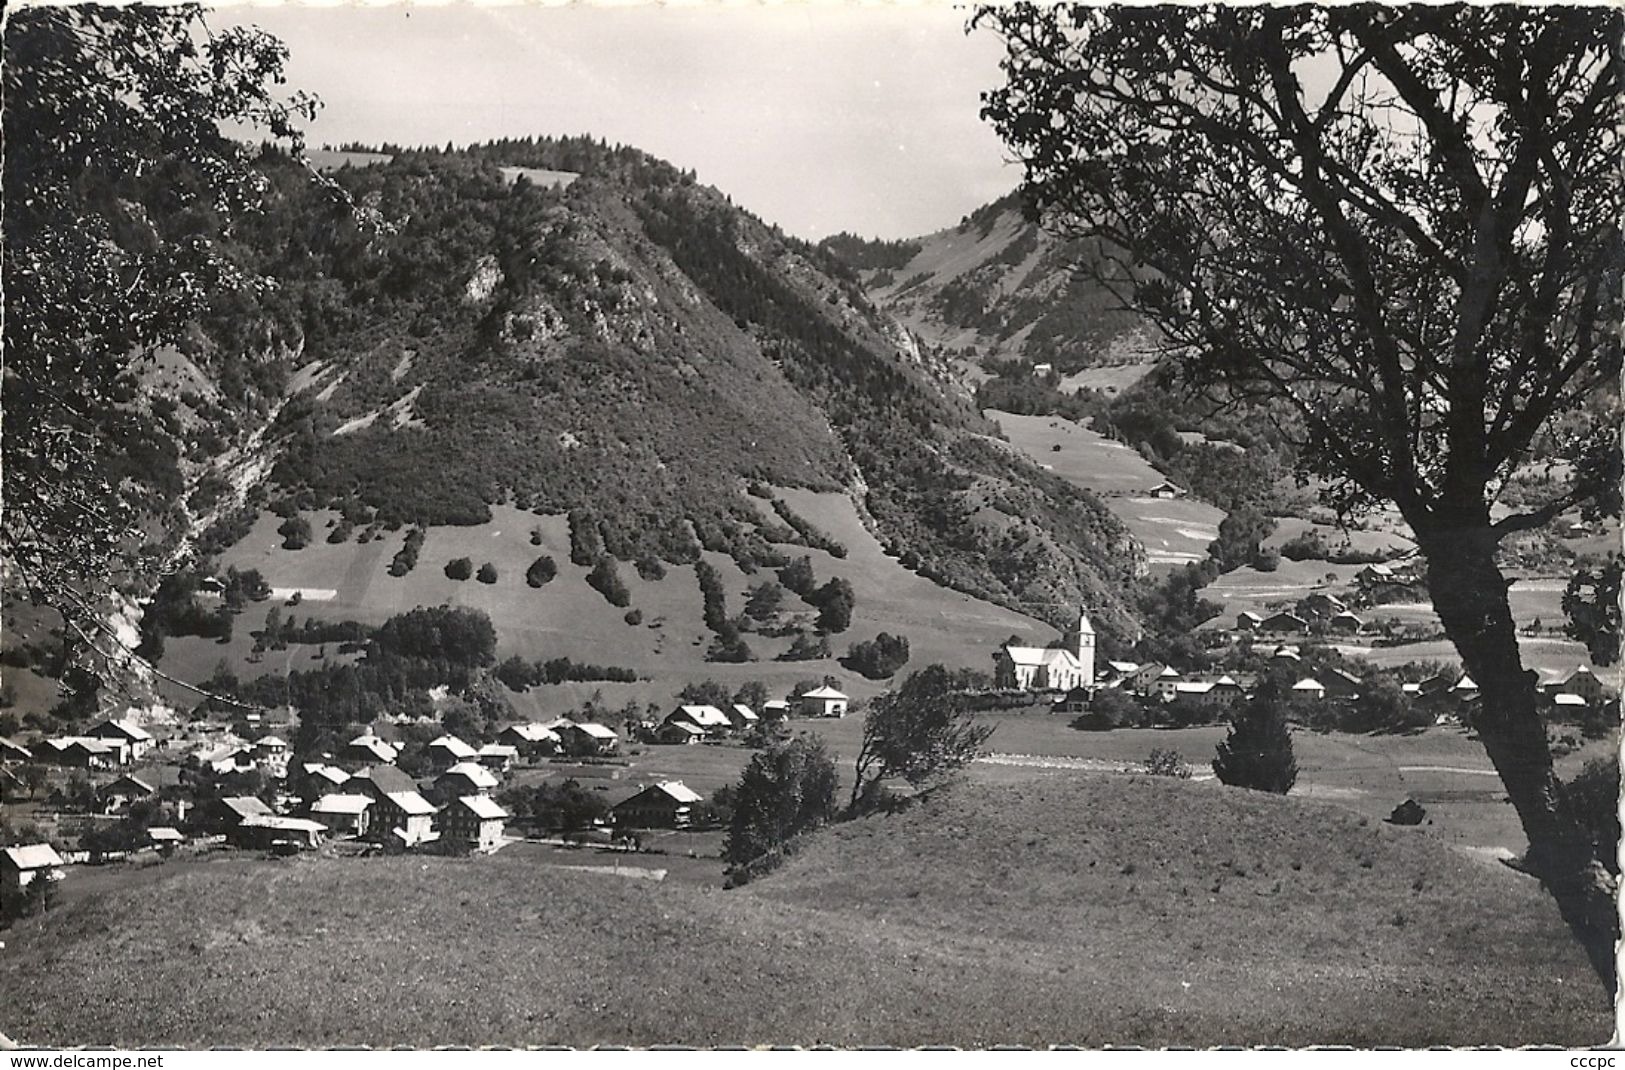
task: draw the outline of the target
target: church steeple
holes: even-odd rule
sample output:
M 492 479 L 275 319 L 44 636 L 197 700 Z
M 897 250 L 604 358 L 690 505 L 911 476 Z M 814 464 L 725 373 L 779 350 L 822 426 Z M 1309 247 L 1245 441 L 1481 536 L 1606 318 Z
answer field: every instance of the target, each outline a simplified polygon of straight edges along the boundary
M 1095 676 L 1095 662 L 1096 634 L 1086 613 L 1081 610 L 1075 638 L 1075 653 L 1084 670 L 1084 687 L 1092 687 Z

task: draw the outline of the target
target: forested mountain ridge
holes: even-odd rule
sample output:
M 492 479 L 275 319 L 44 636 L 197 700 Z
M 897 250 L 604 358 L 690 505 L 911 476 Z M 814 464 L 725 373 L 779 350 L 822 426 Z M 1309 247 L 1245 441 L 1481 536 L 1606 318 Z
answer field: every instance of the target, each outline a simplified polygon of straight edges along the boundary
M 866 297 L 857 273 L 824 249 L 788 238 L 671 166 L 638 152 L 584 139 L 506 141 L 453 152 L 402 152 L 386 163 L 335 171 L 319 183 L 295 161 L 267 152 L 260 161 L 273 183 L 264 210 L 233 235 L 244 264 L 277 282 L 268 292 L 223 300 L 199 333 L 199 347 L 268 353 L 235 388 L 246 407 L 265 414 L 280 389 L 287 396 L 265 438 L 279 453 L 261 498 L 286 516 L 335 506 L 350 529 L 480 523 L 498 501 L 543 513 L 566 513 L 620 560 L 694 561 L 702 548 L 727 552 L 747 568 L 783 563 L 773 544 L 799 541 L 790 528 L 765 520 L 743 490 L 768 485 L 849 490 L 889 551 L 933 581 L 1060 623 L 1088 604 L 1112 631 L 1135 627 L 1122 593 L 1143 559 L 1137 543 L 1101 504 L 998 443 L 962 385 Z M 579 174 L 565 189 L 527 182 L 516 168 Z

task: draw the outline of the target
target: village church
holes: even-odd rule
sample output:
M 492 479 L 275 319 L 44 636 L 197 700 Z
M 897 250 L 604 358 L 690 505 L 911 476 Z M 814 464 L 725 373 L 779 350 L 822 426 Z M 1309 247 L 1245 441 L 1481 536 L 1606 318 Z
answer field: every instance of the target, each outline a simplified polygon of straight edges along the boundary
M 1096 635 L 1088 616 L 1081 612 L 1077 626 L 1064 637 L 1060 646 L 1041 648 L 1006 644 L 993 655 L 995 663 L 995 684 L 1000 688 L 1025 691 L 1040 690 L 1070 691 L 1076 688 L 1092 688 L 1094 682 Z

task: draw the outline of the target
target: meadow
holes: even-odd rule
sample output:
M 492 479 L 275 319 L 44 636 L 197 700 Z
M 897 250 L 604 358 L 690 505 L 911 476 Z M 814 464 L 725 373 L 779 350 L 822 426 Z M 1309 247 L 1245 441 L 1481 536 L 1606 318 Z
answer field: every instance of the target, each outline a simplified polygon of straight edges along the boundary
M 1131 447 L 1115 442 L 1076 422 L 1059 417 L 1019 415 L 990 409 L 986 414 L 997 422 L 1009 441 L 1042 466 L 1078 486 L 1098 494 L 1144 545 L 1151 565 L 1166 567 L 1200 560 L 1215 537 L 1225 513 L 1210 505 L 1189 499 L 1155 499 L 1148 492 L 1165 478 Z
M 477 527 L 430 527 L 416 567 L 404 577 L 389 576 L 389 565 L 406 534 L 400 530 L 366 544 L 325 542 L 329 514 L 316 514 L 313 541 L 302 550 L 283 550 L 275 515 L 261 515 L 248 535 L 221 556 L 222 567 L 257 568 L 274 589 L 306 592 L 299 605 L 288 607 L 285 598 L 252 605 L 239 616 L 229 644 L 192 637 L 168 639 L 163 668 L 182 679 L 204 680 L 222 659 L 242 677 L 308 667 L 341 657 L 336 647 L 293 646 L 252 660 L 253 636 L 274 604 L 286 616 L 376 624 L 419 605 L 450 604 L 480 609 L 490 616 L 498 632 L 498 657 L 554 658 L 631 668 L 647 679 L 634 684 L 575 684 L 536 688 L 512 698 L 520 717 L 558 716 L 598 691 L 609 704 L 667 702 L 685 683 L 714 677 L 732 687 L 757 679 L 784 692 L 803 680 L 833 674 L 852 696 L 874 695 L 887 686 L 847 671 L 837 662 L 850 646 L 885 631 L 909 638 L 912 667 L 935 663 L 986 670 L 996 647 L 1014 633 L 1043 644 L 1058 633 L 1034 619 L 931 583 L 889 558 L 843 494 L 780 489 L 777 496 L 848 549 L 844 559 L 816 549 L 783 545 L 786 554 L 810 557 L 819 584 L 834 576 L 846 578 L 858 593 L 852 626 L 831 638 L 832 658 L 813 661 L 775 662 L 793 639 L 746 635 L 757 661 L 739 664 L 710 663 L 704 657 L 713 638 L 701 619 L 702 602 L 694 567 L 668 565 L 665 579 L 644 581 L 627 562 L 618 569 L 643 620 L 635 626 L 585 582 L 588 570 L 569 561 L 568 524 L 563 516 L 538 516 L 508 507 L 494 507 L 492 521 Z M 773 577 L 767 569 L 748 576 L 728 557 L 707 551 L 705 558 L 723 578 L 730 616 L 742 611 L 749 586 Z M 448 560 L 467 556 L 476 568 L 489 560 L 499 573 L 494 584 L 449 579 L 443 571 Z M 527 586 L 524 570 L 542 553 L 555 559 L 558 576 L 539 589 Z M 784 614 L 810 626 L 815 610 L 787 591 Z M 541 545 L 532 545 L 531 531 L 540 531 Z
M 1417 829 L 1395 829 L 1325 804 L 1158 779 L 1077 775 L 1002 785 L 954 783 L 901 812 L 840 824 L 817 836 L 779 872 L 732 892 L 615 873 L 567 870 L 524 848 L 478 858 L 229 858 L 197 866 L 162 866 L 143 882 L 74 898 L 10 930 L 0 969 L 0 1028 L 23 1044 L 139 1047 L 407 1045 L 1048 1045 L 1592 1045 L 1608 1040 L 1612 1005 L 1536 882 L 1494 862 L 1446 850 Z

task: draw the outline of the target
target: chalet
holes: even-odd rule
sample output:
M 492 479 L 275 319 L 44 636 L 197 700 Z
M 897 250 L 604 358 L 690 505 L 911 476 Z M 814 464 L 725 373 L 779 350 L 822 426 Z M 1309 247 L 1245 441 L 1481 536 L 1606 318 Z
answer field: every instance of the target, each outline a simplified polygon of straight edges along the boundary
M 1259 626 L 1259 630 L 1268 632 L 1285 633 L 1304 633 L 1307 628 L 1307 621 L 1302 617 L 1289 611 L 1282 611 L 1265 618 Z
M 404 791 L 374 792 L 374 806 L 370 811 L 368 838 L 398 848 L 410 848 L 438 839 L 438 834 L 433 827 L 433 818 L 438 810 L 415 790 Z
M 1347 609 L 1346 604 L 1337 596 L 1324 592 L 1318 591 L 1312 593 L 1303 599 L 1299 604 L 1301 612 L 1318 617 L 1328 618 Z
M 481 747 L 476 757 L 479 764 L 498 773 L 505 773 L 518 761 L 519 751 L 515 746 L 499 743 L 490 743 Z
M 254 748 L 244 744 L 228 744 L 204 749 L 194 753 L 193 757 L 202 765 L 218 775 L 249 772 L 259 767 Z
M 1143 696 L 1148 696 L 1155 693 L 1157 682 L 1169 666 L 1159 662 L 1153 662 L 1138 667 L 1125 677 L 1121 685 L 1123 688 Z
M 1165 703 L 1171 701 L 1177 696 L 1178 686 L 1181 681 L 1181 673 L 1169 665 L 1163 668 L 1154 682 L 1150 693 Z
M 1139 669 L 1138 663 L 1123 661 L 1106 661 L 1097 670 L 1094 682 L 1094 687 L 1116 688 L 1124 686 L 1126 681 Z
M 1039 362 L 1032 365 L 1032 373 L 1035 378 L 1044 378 L 1052 374 L 1054 370 L 1052 362 Z
M 1328 697 L 1352 701 L 1358 697 L 1363 687 L 1362 679 L 1338 668 L 1328 668 L 1319 673 L 1317 678 L 1324 686 L 1326 696 Z
M 98 791 L 98 798 L 104 814 L 112 814 L 124 811 L 135 801 L 156 797 L 157 791 L 154 786 L 135 776 L 125 773 Z
M 433 794 L 441 800 L 448 800 L 465 795 L 484 794 L 496 788 L 499 782 L 497 777 L 490 770 L 475 762 L 462 762 L 441 773 L 434 783 Z
M 762 717 L 766 720 L 771 721 L 788 719 L 791 712 L 791 707 L 789 702 L 782 700 L 771 700 L 763 704 Z
M 1065 637 L 1070 646 L 1043 648 L 1007 644 L 994 654 L 996 686 L 1009 690 L 1029 691 L 1036 690 L 1069 691 L 1075 687 L 1094 687 L 1096 635 L 1087 615 L 1080 613 L 1078 625 Z
M 1313 677 L 1307 677 L 1294 684 L 1291 689 L 1292 698 L 1320 701 L 1326 697 L 1327 688 Z
M 236 796 L 216 799 L 205 814 L 205 825 L 213 832 L 228 832 L 249 818 L 275 816 L 273 809 L 262 800 L 253 796 Z
M 34 756 L 30 750 L 14 740 L 0 736 L 0 764 L 27 762 L 32 761 Z
M 254 751 L 261 756 L 273 760 L 283 757 L 288 753 L 289 745 L 286 741 L 276 735 L 266 735 L 255 741 L 253 745 Z
M 316 762 L 301 763 L 298 773 L 299 791 L 306 799 L 314 799 L 337 790 L 351 779 L 350 775 L 338 767 Z
M 618 826 L 648 828 L 683 828 L 688 826 L 694 805 L 702 802 L 702 797 L 678 781 L 667 781 L 651 785 L 613 807 L 611 812 L 612 820 Z
M 1479 687 L 1469 676 L 1464 673 L 1449 690 L 1449 696 L 1458 702 L 1470 701 L 1479 697 Z
M 667 717 L 667 721 L 681 721 L 695 725 L 711 737 L 726 735 L 733 730 L 733 723 L 721 709 L 715 706 L 690 704 L 680 706 Z
M 446 769 L 463 762 L 472 761 L 477 758 L 478 752 L 474 747 L 453 735 L 445 734 L 429 742 L 427 752 L 432 766 L 436 769 Z
M 562 746 L 562 742 L 557 732 L 540 724 L 534 723 L 510 725 L 498 735 L 496 742 L 514 747 L 522 757 L 531 758 L 558 754 Z
M 1218 703 L 1218 697 L 1214 694 L 1215 684 L 1211 681 L 1182 680 L 1174 683 L 1171 698 L 1167 700 L 1187 707 L 1208 708 Z
M 397 767 L 392 765 L 374 765 L 366 768 L 358 772 L 346 782 L 346 790 L 350 792 L 362 791 L 372 795 L 376 799 L 387 793 L 417 791 L 418 783 Z
M 1212 687 L 1208 693 L 1213 704 L 1220 705 L 1236 702 L 1246 697 L 1246 692 L 1240 682 L 1228 675 L 1222 675 L 1216 680 L 1212 681 Z
M 1265 618 L 1260 614 L 1250 610 L 1241 612 L 1237 617 L 1236 624 L 1237 630 L 1251 632 L 1261 629 Z
M 326 826 L 314 820 L 271 815 L 248 817 L 226 833 L 228 842 L 241 848 L 272 850 L 289 845 L 301 850 L 319 848 L 327 831 Z
M 1602 682 L 1591 669 L 1584 665 L 1578 665 L 1568 676 L 1560 681 L 1560 692 L 1579 695 L 1592 705 L 1600 704 L 1606 697 L 1606 690 Z
M 559 731 L 561 736 L 566 742 L 566 749 L 572 754 L 602 755 L 613 754 L 618 746 L 618 736 L 614 731 L 601 724 L 588 722 L 579 724 L 571 724 Z
M 158 852 L 166 857 L 185 842 L 185 835 L 175 828 L 166 826 L 151 826 L 146 831 L 148 845 L 156 848 Z
M 1184 497 L 1187 493 L 1185 489 L 1169 481 L 1164 481 L 1151 488 L 1149 493 L 1152 498 L 1167 500 L 1175 499 Z
M 91 769 L 109 769 L 129 764 L 129 753 L 127 745 L 123 741 L 112 739 L 85 737 L 62 737 L 48 740 L 43 745 L 43 753 L 64 766 Z
M 1364 587 L 1400 582 L 1399 577 L 1391 567 L 1385 564 L 1368 564 L 1355 573 L 1354 578 L 1355 582 Z
M 1333 631 L 1342 634 L 1353 635 L 1358 634 L 1365 628 L 1365 621 L 1358 615 L 1350 611 L 1344 610 L 1333 615 L 1328 622 L 1328 627 Z
M 796 697 L 801 714 L 808 717 L 844 717 L 849 707 L 850 699 L 844 694 L 830 686 L 824 685 Z
M 1301 655 L 1297 646 L 1287 645 L 1280 645 L 1270 654 L 1271 660 L 1278 660 L 1296 662 L 1301 662 Z
M 683 745 L 699 743 L 705 738 L 704 730 L 687 721 L 668 720 L 655 731 L 655 741 L 664 744 Z
M 63 868 L 66 864 L 53 847 L 43 844 L 9 846 L 0 850 L 0 888 L 10 894 L 18 894 L 36 880 L 54 882 L 63 879 Z
M 494 851 L 503 841 L 504 823 L 510 814 L 488 796 L 474 795 L 454 798 L 439 815 L 441 837 L 445 840 L 479 851 Z
M 153 737 L 143 729 L 126 720 L 120 719 L 108 719 L 89 729 L 86 735 L 92 738 L 120 742 L 127 748 L 128 754 L 126 761 L 139 761 L 154 745 Z
M 392 764 L 398 756 L 399 752 L 395 746 L 381 739 L 369 731 L 348 742 L 345 752 L 347 759 L 358 764 L 368 764 L 373 763 Z
M 368 826 L 369 811 L 376 803 L 370 795 L 359 794 L 335 793 L 322 796 L 310 809 L 311 815 L 329 828 L 333 833 L 358 837 L 365 836 Z
M 757 713 L 746 704 L 735 703 L 723 711 L 728 718 L 735 730 L 747 730 L 761 721 Z
M 1079 714 L 1087 712 L 1089 705 L 1089 689 L 1078 687 L 1066 692 L 1052 704 L 1051 712 L 1062 714 Z

